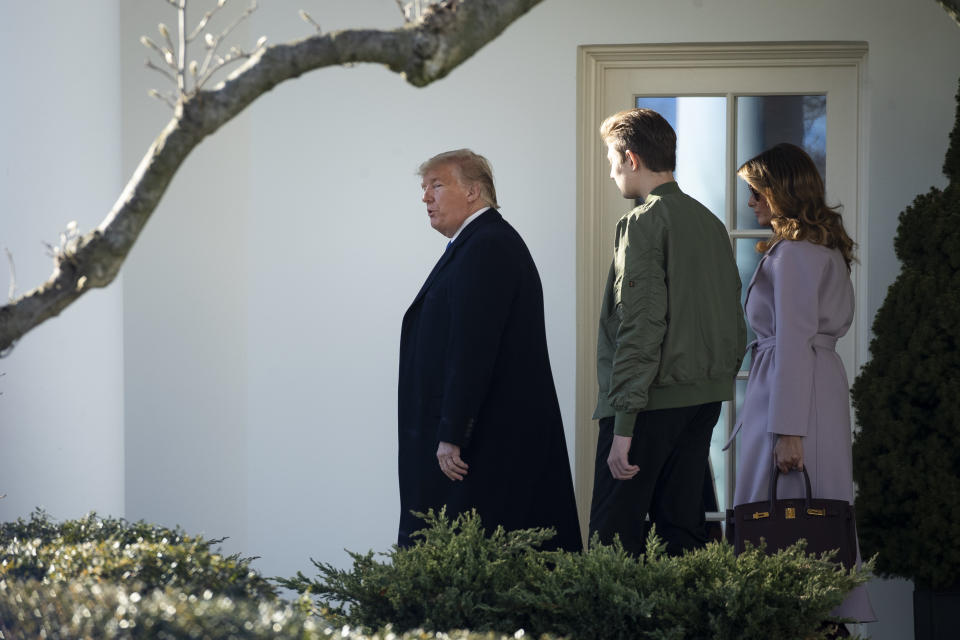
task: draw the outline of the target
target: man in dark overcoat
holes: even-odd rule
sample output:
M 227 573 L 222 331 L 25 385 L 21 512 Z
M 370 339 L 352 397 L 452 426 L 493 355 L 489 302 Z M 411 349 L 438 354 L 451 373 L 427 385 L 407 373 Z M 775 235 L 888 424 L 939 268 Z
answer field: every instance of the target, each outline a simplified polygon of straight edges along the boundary
M 534 527 L 552 527 L 558 534 L 546 546 L 578 551 L 582 546 L 565 437 L 547 351 L 542 288 L 537 270 L 523 239 L 499 214 L 491 170 L 485 158 L 466 149 L 437 155 L 420 166 L 424 201 L 432 227 L 449 239 L 448 245 L 404 316 L 401 330 L 398 415 L 400 504 L 399 546 L 411 546 L 411 535 L 424 524 L 410 512 L 446 507 L 450 517 L 475 507 L 488 531 L 501 524 L 507 530 Z

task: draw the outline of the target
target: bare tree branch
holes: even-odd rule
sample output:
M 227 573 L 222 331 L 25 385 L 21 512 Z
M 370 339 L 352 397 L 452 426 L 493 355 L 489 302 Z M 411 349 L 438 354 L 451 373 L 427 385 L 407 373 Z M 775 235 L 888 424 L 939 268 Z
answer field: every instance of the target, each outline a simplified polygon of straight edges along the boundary
M 941 6 L 959 26 L 960 24 L 960 0 L 936 0 Z
M 198 91 L 176 104 L 174 116 L 154 141 L 106 218 L 92 231 L 68 238 L 54 258 L 54 271 L 47 281 L 0 308 L 0 352 L 8 351 L 15 341 L 44 321 L 55 316 L 91 288 L 104 287 L 112 282 L 151 214 L 155 210 L 174 175 L 193 148 L 257 99 L 280 83 L 321 67 L 366 62 L 383 64 L 419 88 L 441 79 L 542 0 L 446 0 L 428 9 L 421 20 L 393 30 L 348 30 L 318 34 L 300 41 L 260 48 L 222 84 L 210 90 Z

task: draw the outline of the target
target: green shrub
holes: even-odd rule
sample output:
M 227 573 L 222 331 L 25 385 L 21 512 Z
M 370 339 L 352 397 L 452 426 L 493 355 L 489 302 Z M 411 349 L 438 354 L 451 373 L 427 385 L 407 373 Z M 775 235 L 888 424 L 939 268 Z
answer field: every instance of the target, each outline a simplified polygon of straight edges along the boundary
M 960 462 L 960 248 L 960 94 L 958 90 L 956 120 L 943 169 L 950 185 L 921 195 L 900 215 L 894 249 L 903 266 L 874 319 L 870 361 L 864 366 L 851 390 L 859 428 L 853 444 L 853 472 L 858 488 L 855 506 L 861 550 L 867 555 L 877 554 L 878 574 L 912 579 L 920 589 L 946 589 L 960 585 L 960 478 L 956 472 Z
M 593 545 L 585 554 L 539 550 L 553 532 L 540 529 L 486 534 L 476 513 L 450 519 L 430 513 L 414 547 L 382 554 L 354 554 L 351 571 L 315 562 L 322 579 L 296 578 L 279 582 L 318 599 L 314 604 L 306 595 L 291 603 L 277 597 L 271 585 L 248 567 L 250 560 L 218 555 L 211 547 L 218 542 L 185 535 L 181 530 L 91 516 L 58 524 L 39 511 L 28 520 L 0 525 L 0 633 L 2 640 L 100 638 L 108 640 L 189 639 L 366 640 L 448 638 L 459 640 L 489 640 L 524 637 L 691 639 L 822 638 L 816 628 L 852 587 L 867 580 L 867 571 L 844 572 L 826 558 L 807 556 L 799 546 L 770 557 L 753 548 L 735 559 L 729 544 L 715 544 L 677 559 L 665 556 L 664 545 L 651 535 L 644 559 L 631 558 L 620 545 Z
M 194 595 L 171 587 L 142 593 L 124 586 L 104 584 L 91 580 L 74 580 L 53 584 L 0 580 L 0 637 L 11 640 L 42 638 L 49 640 L 74 640 L 84 638 L 103 640 L 356 640 L 385 640 L 391 636 L 388 629 L 373 635 L 347 628 L 334 629 L 307 614 L 308 605 L 275 601 L 260 601 L 209 594 Z M 418 631 L 411 631 L 402 635 L 393 635 L 394 640 L 442 640 L 507 640 L 506 636 L 483 635 L 464 631 L 439 635 Z
M 0 524 L 0 640 L 95 638 L 99 640 L 267 640 L 427 640 L 507 640 L 508 636 L 460 631 L 437 633 L 414 629 L 397 636 L 389 627 L 372 634 L 340 624 L 333 628 L 330 620 L 312 615 L 309 599 L 286 602 L 278 597 L 272 584 L 248 567 L 253 558 L 220 555 L 214 547 L 221 542 L 186 535 L 182 530 L 91 515 L 57 524 L 39 510 L 26 519 Z M 523 637 L 521 631 L 508 638 Z
M 521 600 L 531 613 L 527 629 L 546 629 L 580 639 L 623 638 L 681 639 L 694 638 L 725 639 L 814 638 L 817 629 L 853 586 L 865 582 L 865 575 L 846 574 L 829 560 L 806 555 L 802 543 L 769 557 L 762 549 L 751 549 L 735 558 L 731 545 L 719 542 L 680 557 L 667 557 L 664 544 L 651 534 L 644 559 L 633 559 L 618 543 L 605 547 L 595 538 L 584 554 L 558 554 L 556 565 L 542 580 L 527 586 Z
M 230 597 L 276 598 L 275 586 L 249 567 L 254 558 L 242 558 L 237 555 L 224 556 L 214 547 L 222 541 L 189 536 L 178 528 L 170 529 L 141 522 L 131 523 L 121 519 L 101 518 L 92 513 L 83 518 L 56 524 L 43 511 L 35 511 L 28 520 L 21 519 L 0 525 L 0 579 L 33 580 L 51 584 L 88 579 L 105 583 L 130 583 L 148 589 L 172 587 L 199 594 L 205 591 Z
M 545 564 L 553 555 L 537 551 L 537 546 L 554 535 L 550 530 L 534 529 L 506 532 L 500 527 L 487 536 L 478 516 L 460 516 L 450 522 L 443 511 L 436 517 L 432 511 L 426 517 L 428 527 L 416 534 L 420 539 L 412 549 L 380 554 L 390 559 L 389 563 L 377 562 L 372 551 L 366 554 L 348 552 L 353 560 L 353 570 L 340 570 L 329 564 L 313 561 L 323 579 L 319 581 L 310 580 L 300 571 L 294 579 L 279 580 L 281 585 L 300 593 L 310 593 L 319 597 L 318 614 L 338 623 L 377 628 L 390 623 L 400 630 L 422 627 L 438 630 L 464 628 L 484 631 L 494 629 L 506 631 L 525 627 L 509 594 L 524 577 L 528 580 L 546 572 Z
M 364 555 L 352 553 L 353 570 L 339 570 L 328 564 L 315 562 L 319 579 L 310 580 L 301 573 L 281 584 L 316 598 L 316 612 L 339 623 L 377 628 L 391 621 L 398 630 L 416 627 L 439 630 L 458 627 L 505 632 L 520 627 L 535 635 L 549 633 L 580 639 L 646 638 L 664 640 L 704 638 L 717 639 L 820 638 L 817 628 L 853 587 L 867 581 L 869 569 L 845 572 L 827 558 L 804 554 L 802 544 L 768 557 L 761 549 L 750 549 L 736 559 L 729 544 L 710 544 L 707 548 L 676 558 L 666 556 L 663 544 L 651 534 L 644 559 L 631 558 L 618 542 L 611 546 L 600 545 L 595 539 L 586 553 L 546 552 L 537 547 L 552 534 L 542 530 L 505 532 L 500 528 L 487 537 L 476 514 L 462 514 L 452 521 L 430 512 L 416 544 L 407 550 L 395 547 L 378 562 L 372 552 Z

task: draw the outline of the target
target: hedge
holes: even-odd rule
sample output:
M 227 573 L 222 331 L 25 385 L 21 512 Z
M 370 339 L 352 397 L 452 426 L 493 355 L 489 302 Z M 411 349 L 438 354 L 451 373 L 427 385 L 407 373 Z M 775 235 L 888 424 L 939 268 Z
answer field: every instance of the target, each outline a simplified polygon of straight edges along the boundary
M 488 536 L 476 514 L 463 514 L 451 520 L 433 512 L 424 515 L 427 524 L 415 546 L 379 555 L 351 553 L 354 565 L 348 571 L 314 560 L 319 576 L 313 580 L 301 574 L 280 583 L 315 600 L 315 613 L 338 623 L 374 628 L 390 623 L 400 630 L 418 627 L 434 630 L 457 628 L 499 631 L 521 628 L 534 635 L 549 633 L 581 639 L 649 638 L 659 640 L 697 638 L 751 640 L 825 637 L 820 627 L 849 591 L 869 578 L 870 562 L 861 570 L 845 571 L 826 556 L 806 555 L 802 543 L 771 556 L 755 547 L 736 558 L 729 543 L 717 543 L 679 557 L 667 557 L 664 544 L 652 532 L 644 558 L 632 558 L 618 542 L 606 547 L 594 539 L 586 553 L 544 552 L 537 547 L 553 533 L 543 530 L 504 531 L 500 527 Z
M 494 531 L 487 535 L 477 514 L 464 514 L 449 520 L 444 513 L 424 515 L 426 525 L 414 547 L 377 555 L 350 553 L 354 566 L 346 571 L 318 561 L 319 579 L 298 576 L 274 581 L 303 594 L 293 602 L 277 596 L 275 584 L 250 568 L 251 558 L 220 554 L 217 541 L 191 536 L 180 530 L 95 516 L 57 524 L 40 511 L 28 519 L 0 525 L 0 636 L 3 640 L 100 638 L 107 639 L 275 639 L 279 640 L 451 638 L 457 640 L 522 638 L 648 638 L 656 640 L 705 639 L 824 638 L 820 626 L 849 590 L 867 579 L 869 568 L 846 572 L 828 558 L 806 555 L 800 545 L 771 556 L 755 548 L 735 558 L 730 545 L 716 543 L 678 558 L 667 557 L 664 544 L 651 534 L 644 558 L 633 558 L 617 543 L 608 547 L 594 542 L 586 553 L 540 550 L 550 530 Z

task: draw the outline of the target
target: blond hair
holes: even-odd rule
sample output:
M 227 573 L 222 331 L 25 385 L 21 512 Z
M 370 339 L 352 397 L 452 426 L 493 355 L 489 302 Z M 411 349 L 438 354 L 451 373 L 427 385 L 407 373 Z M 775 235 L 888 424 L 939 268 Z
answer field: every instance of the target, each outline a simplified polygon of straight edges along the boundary
M 481 192 L 481 199 L 490 207 L 499 208 L 496 198 L 492 169 L 486 158 L 468 149 L 459 149 L 438 154 L 421 164 L 418 169 L 418 174 L 421 178 L 429 171 L 441 165 L 450 165 L 456 167 L 458 179 L 462 185 L 479 185 Z

